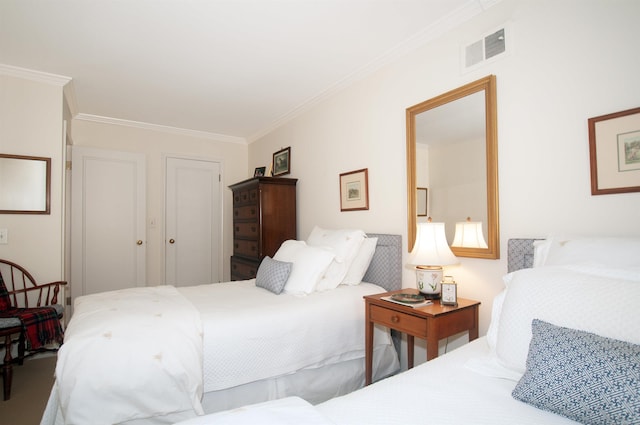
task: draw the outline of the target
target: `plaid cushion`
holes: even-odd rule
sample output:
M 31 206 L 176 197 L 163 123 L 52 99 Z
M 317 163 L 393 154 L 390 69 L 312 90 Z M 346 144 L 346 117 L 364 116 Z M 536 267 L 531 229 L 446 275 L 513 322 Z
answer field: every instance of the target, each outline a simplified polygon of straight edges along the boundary
M 51 307 L 39 307 L 37 308 L 11 308 L 0 312 L 0 318 L 16 317 L 20 319 L 26 336 L 27 350 L 36 350 L 50 343 L 55 342 L 62 343 L 64 334 L 55 308 Z
M 11 308 L 11 304 L 9 296 L 8 291 L 2 277 L 2 275 L 0 272 L 0 311 L 3 311 L 7 309 Z

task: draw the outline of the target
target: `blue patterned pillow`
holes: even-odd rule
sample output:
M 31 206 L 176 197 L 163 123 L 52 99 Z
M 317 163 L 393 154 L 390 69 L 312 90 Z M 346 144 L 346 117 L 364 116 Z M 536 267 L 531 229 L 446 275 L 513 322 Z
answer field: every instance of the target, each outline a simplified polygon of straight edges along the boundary
M 640 345 L 603 337 L 587 332 L 556 326 L 534 318 L 532 325 L 532 339 L 530 344 L 525 373 L 512 392 L 514 398 L 544 410 L 556 413 L 585 424 L 640 424 Z
M 266 256 L 262 261 L 257 272 L 256 279 L 256 286 L 266 289 L 276 294 L 280 294 L 283 290 L 286 283 L 291 272 L 292 267 L 292 263 L 279 261 L 275 260 L 268 256 Z

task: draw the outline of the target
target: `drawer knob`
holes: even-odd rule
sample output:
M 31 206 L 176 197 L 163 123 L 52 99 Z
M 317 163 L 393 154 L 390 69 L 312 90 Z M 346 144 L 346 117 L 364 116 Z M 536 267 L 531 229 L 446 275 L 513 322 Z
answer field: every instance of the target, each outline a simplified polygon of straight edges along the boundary
M 391 321 L 394 323 L 398 323 L 400 320 L 399 316 L 395 315 L 391 317 Z

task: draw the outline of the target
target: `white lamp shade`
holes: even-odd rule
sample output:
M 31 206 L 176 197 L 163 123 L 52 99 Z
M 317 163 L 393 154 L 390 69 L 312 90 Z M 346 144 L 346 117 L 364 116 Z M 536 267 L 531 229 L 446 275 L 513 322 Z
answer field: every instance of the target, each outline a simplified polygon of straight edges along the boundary
M 455 231 L 454 240 L 451 246 L 455 247 L 472 248 L 488 248 L 488 247 L 483 235 L 482 222 L 476 222 L 467 221 L 463 222 L 457 222 Z
M 446 239 L 444 223 L 425 222 L 418 224 L 415 244 L 413 249 L 408 258 L 408 264 L 416 266 L 440 266 L 458 264 L 458 259 L 450 249 Z

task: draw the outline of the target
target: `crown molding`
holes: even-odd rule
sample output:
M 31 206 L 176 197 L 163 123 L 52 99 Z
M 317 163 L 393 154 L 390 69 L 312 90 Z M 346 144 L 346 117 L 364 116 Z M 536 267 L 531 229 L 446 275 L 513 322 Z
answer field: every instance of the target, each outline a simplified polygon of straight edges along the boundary
M 153 124 L 142 122 L 113 118 L 95 115 L 81 113 L 74 116 L 74 120 L 80 120 L 99 123 L 122 126 L 148 130 L 166 133 L 199 138 L 203 139 L 214 140 L 220 142 L 242 144 L 248 144 L 245 138 L 220 134 L 202 131 L 186 129 L 162 125 Z
M 63 86 L 64 86 L 72 81 L 72 77 L 63 76 L 44 72 L 27 69 L 4 64 L 0 64 L 0 75 L 4 75 L 31 80 L 33 81 Z
M 397 45 L 371 62 L 344 78 L 276 120 L 269 126 L 247 138 L 250 143 L 257 140 L 300 115 L 343 89 L 372 74 L 386 65 L 415 50 L 485 11 L 503 0 L 471 0 L 403 42 Z

